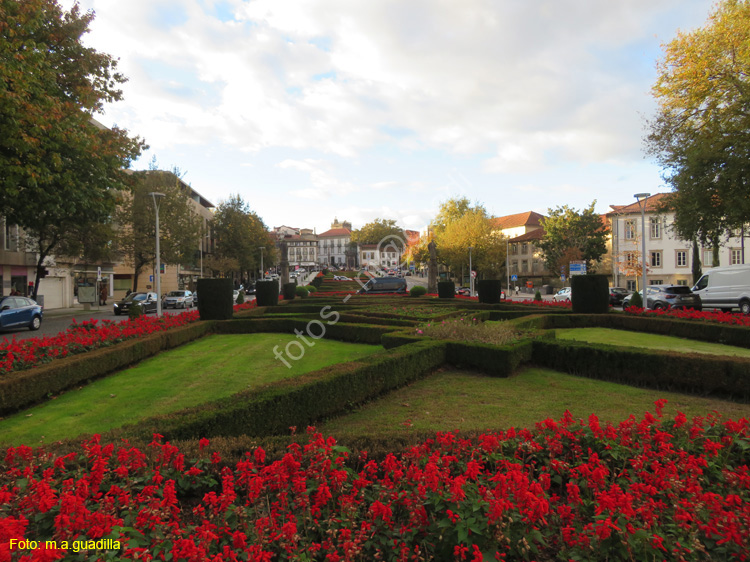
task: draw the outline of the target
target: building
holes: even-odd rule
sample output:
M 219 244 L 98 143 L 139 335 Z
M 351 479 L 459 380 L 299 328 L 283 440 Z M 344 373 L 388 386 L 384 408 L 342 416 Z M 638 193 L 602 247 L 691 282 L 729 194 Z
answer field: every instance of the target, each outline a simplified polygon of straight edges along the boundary
M 334 266 L 341 268 L 353 269 L 357 267 L 357 249 L 351 247 L 351 240 L 352 224 L 347 221 L 339 222 L 336 217 L 329 230 L 318 235 L 318 259 L 321 267 Z
M 287 243 L 287 253 L 290 271 L 302 268 L 309 270 L 315 269 L 318 265 L 318 237 L 312 229 L 299 229 L 299 234 L 286 235 L 278 241 L 283 241 Z
M 682 240 L 673 232 L 674 212 L 662 210 L 671 194 L 660 193 L 646 198 L 645 205 L 646 271 L 648 285 L 672 284 L 692 286 L 693 249 L 691 241 Z M 640 289 L 643 231 L 641 207 L 638 202 L 627 205 L 612 205 L 607 215 L 612 237 L 612 265 L 613 285 L 633 290 Z M 745 264 L 745 240 L 744 231 L 728 232 L 723 244 L 717 249 L 719 266 Z M 700 246 L 699 252 L 703 270 L 709 269 L 713 265 L 714 247 Z
M 516 276 L 514 283 L 524 287 L 529 281 L 535 286 L 541 286 L 544 277 L 554 276 L 546 269 L 544 258 L 537 244 L 545 235 L 542 225 L 544 216 L 531 210 L 527 212 L 492 218 L 491 223 L 495 231 L 499 231 L 503 236 L 508 237 L 508 254 L 509 276 Z

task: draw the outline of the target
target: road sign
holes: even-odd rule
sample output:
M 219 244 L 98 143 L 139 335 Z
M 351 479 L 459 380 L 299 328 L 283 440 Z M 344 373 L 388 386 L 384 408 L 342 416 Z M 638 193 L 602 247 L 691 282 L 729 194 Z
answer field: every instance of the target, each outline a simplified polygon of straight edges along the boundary
M 514 281 L 518 281 L 518 276 L 514 274 L 515 275 L 511 275 L 511 280 Z
M 477 274 L 477 272 L 473 270 L 471 272 L 471 276 L 472 278 L 476 278 Z
M 571 276 L 576 275 L 586 275 L 586 265 L 585 261 L 571 261 L 569 265 L 570 274 Z
M 102 270 L 100 266 L 98 266 L 97 269 L 97 281 L 102 281 Z
M 154 277 L 155 276 L 151 275 L 149 277 L 149 282 L 153 282 L 154 281 Z
M 565 281 L 566 277 L 564 273 L 562 274 L 561 275 L 561 280 L 564 281 Z

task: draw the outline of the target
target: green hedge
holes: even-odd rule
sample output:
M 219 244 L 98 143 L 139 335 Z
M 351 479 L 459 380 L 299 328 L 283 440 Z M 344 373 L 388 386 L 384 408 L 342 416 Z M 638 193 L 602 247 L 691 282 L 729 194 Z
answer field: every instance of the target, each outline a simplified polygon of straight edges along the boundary
M 297 293 L 296 288 L 297 290 L 297 284 L 292 282 L 292 283 L 283 284 L 282 288 L 282 292 L 284 300 L 289 301 L 294 300 Z
M 511 346 L 494 346 L 489 344 L 447 341 L 447 361 L 454 365 L 471 367 L 493 376 L 502 377 L 507 377 L 516 372 L 521 364 L 531 361 L 533 350 L 532 341 L 528 340 Z
M 740 358 L 731 359 L 706 355 L 671 353 L 652 350 L 619 348 L 612 346 L 573 342 L 562 343 L 558 341 L 534 340 L 533 345 L 533 357 L 535 364 L 559 371 L 587 377 L 653 388 L 713 395 L 745 400 L 750 399 L 750 359 Z
M 212 330 L 213 322 L 198 322 L 192 324 L 156 333 L 140 338 L 119 343 L 115 345 L 61 359 L 56 359 L 51 363 L 28 370 L 10 373 L 0 378 L 0 416 L 18 411 L 31 405 L 45 400 L 54 394 L 122 369 L 165 350 L 174 348 L 208 334 Z
M 279 297 L 279 283 L 275 280 L 261 280 L 256 283 L 256 300 L 258 306 L 274 306 L 278 305 Z
M 198 296 L 198 310 L 201 320 L 227 320 L 231 318 L 234 307 L 234 303 L 232 300 L 232 279 L 198 279 L 198 284 L 197 288 Z
M 442 299 L 453 299 L 455 296 L 455 283 L 451 281 L 441 281 L 437 283 L 438 293 L 438 297 Z
M 341 341 L 380 345 L 383 334 L 393 331 L 392 327 L 366 325 L 362 324 L 350 324 L 343 322 L 337 322 L 333 324 L 326 324 L 336 318 L 332 316 L 327 319 L 316 318 L 311 320 L 294 318 L 276 318 L 236 319 L 231 321 L 219 322 L 215 323 L 215 332 L 225 334 L 271 332 L 294 333 L 295 329 L 307 333 L 308 324 L 312 333 L 316 335 L 322 333 L 319 322 L 323 324 L 325 328 L 324 337 Z M 309 324 L 314 321 L 314 325 Z
M 263 436 L 288 433 L 291 426 L 303 428 L 322 419 L 348 411 L 354 405 L 377 397 L 382 394 L 422 378 L 444 363 L 446 356 L 445 344 L 441 342 L 421 342 L 361 359 L 356 362 L 336 365 L 325 369 L 237 394 L 231 397 L 175 413 L 157 417 L 110 432 L 106 439 L 135 437 L 146 438 L 156 431 L 170 440 L 207 437 L 248 435 Z
M 481 303 L 496 304 L 501 302 L 502 288 L 502 280 L 478 280 L 478 301 Z
M 609 312 L 609 289 L 607 276 L 603 275 L 576 275 L 571 277 L 571 297 L 572 311 L 575 313 L 602 314 Z

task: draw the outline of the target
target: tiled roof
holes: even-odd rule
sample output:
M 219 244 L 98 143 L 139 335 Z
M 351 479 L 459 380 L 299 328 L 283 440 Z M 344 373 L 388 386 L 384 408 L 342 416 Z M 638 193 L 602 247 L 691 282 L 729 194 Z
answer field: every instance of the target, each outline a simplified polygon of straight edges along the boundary
M 347 236 L 351 236 L 351 230 L 346 228 L 334 228 L 320 234 L 317 236 L 324 237 Z
M 510 243 L 515 243 L 524 242 L 543 239 L 545 232 L 543 228 L 539 228 L 509 240 Z
M 666 203 L 673 194 L 671 193 L 657 193 L 647 198 L 646 203 L 646 212 L 654 212 L 658 210 L 658 207 Z M 640 213 L 641 209 L 639 204 L 637 201 L 628 205 L 609 205 L 614 210 L 607 215 L 614 215 L 636 213 Z
M 493 218 L 489 220 L 493 227 L 501 230 L 511 228 L 522 226 L 541 226 L 541 220 L 545 217 L 538 213 L 531 211 L 505 216 Z

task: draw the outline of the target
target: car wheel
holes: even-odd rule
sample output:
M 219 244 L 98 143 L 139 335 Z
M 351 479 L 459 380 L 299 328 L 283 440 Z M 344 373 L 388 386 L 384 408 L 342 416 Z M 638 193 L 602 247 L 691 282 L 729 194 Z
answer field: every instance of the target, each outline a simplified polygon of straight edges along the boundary
M 117 316 L 120 316 L 121 314 L 121 312 L 120 311 L 116 311 L 113 313 Z
M 664 309 L 664 305 L 660 303 L 656 303 L 653 307 L 654 310 L 660 310 Z
M 744 300 L 739 303 L 740 312 L 746 315 L 750 314 L 750 301 L 746 300 Z
M 39 329 L 41 325 L 41 318 L 38 316 L 34 316 L 29 327 L 30 330 L 34 331 Z

